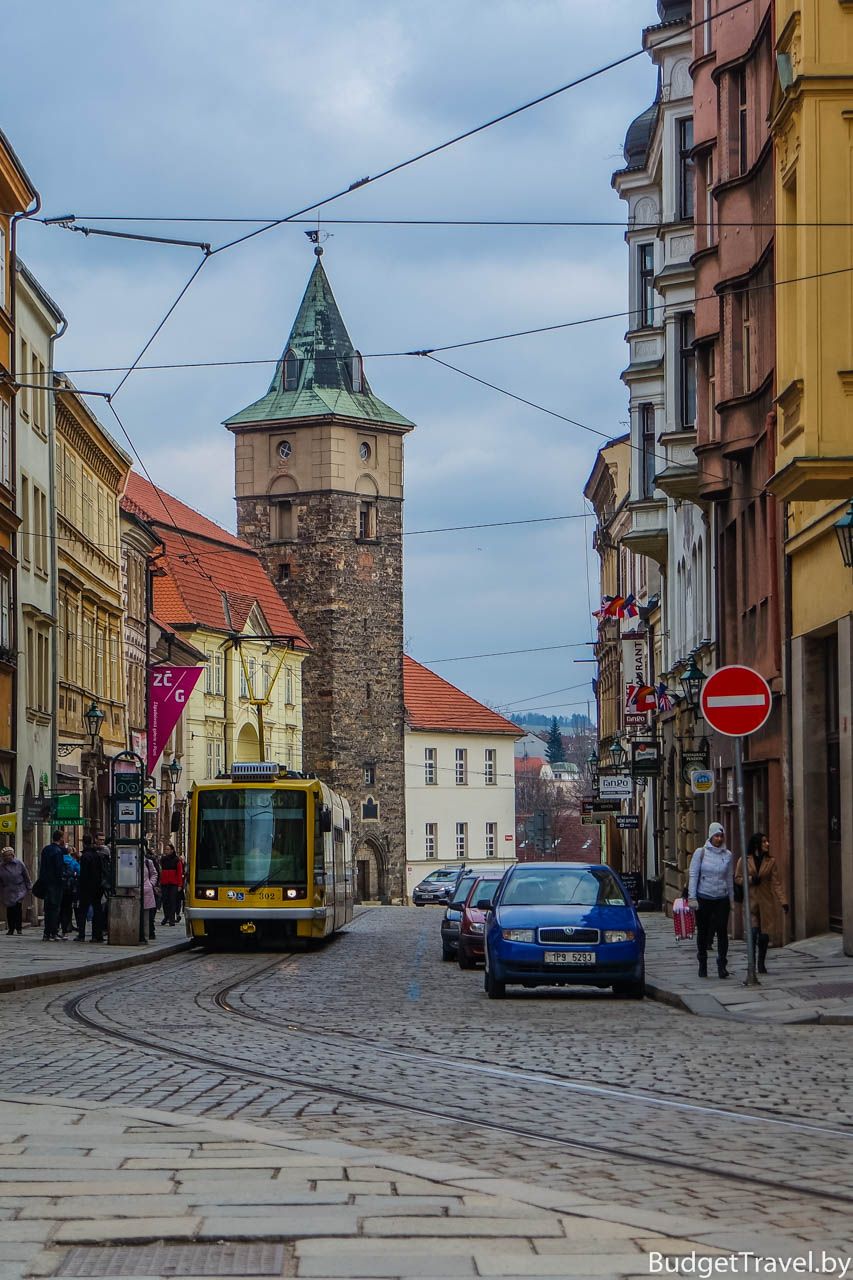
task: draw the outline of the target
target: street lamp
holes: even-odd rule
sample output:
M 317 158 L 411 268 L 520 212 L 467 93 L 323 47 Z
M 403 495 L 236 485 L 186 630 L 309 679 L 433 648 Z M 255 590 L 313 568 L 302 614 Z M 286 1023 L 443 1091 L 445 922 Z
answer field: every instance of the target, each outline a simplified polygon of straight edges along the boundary
M 693 710 L 697 710 L 700 704 L 701 689 L 706 677 L 696 663 L 695 656 L 691 652 L 688 669 L 681 675 L 680 680 L 686 701 Z
M 597 770 L 599 766 L 599 757 L 597 752 L 593 748 L 588 758 L 588 764 L 591 771 L 593 772 Z
M 105 715 L 98 705 L 95 699 L 85 713 L 83 717 L 92 742 L 92 750 L 95 750 L 96 744 L 100 737 Z
M 620 770 L 625 763 L 628 755 L 629 754 L 619 738 L 615 735 L 611 743 L 610 751 L 611 757 L 616 768 Z
M 171 780 L 173 793 L 176 789 L 182 773 L 182 765 L 174 756 L 168 767 L 168 772 Z
M 841 552 L 844 565 L 848 568 L 853 570 L 853 499 L 850 504 L 845 514 L 834 526 Z

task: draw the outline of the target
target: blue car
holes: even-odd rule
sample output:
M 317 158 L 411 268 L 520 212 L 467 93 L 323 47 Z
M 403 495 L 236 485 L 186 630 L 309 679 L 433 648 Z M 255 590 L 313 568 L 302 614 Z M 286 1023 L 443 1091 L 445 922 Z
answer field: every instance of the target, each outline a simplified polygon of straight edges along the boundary
M 508 984 L 527 986 L 583 985 L 614 989 L 615 993 L 639 999 L 644 996 L 644 962 L 645 934 L 631 899 L 612 869 L 602 864 L 530 863 L 513 865 L 507 872 L 496 889 L 486 923 L 485 990 L 490 999 L 504 998 Z

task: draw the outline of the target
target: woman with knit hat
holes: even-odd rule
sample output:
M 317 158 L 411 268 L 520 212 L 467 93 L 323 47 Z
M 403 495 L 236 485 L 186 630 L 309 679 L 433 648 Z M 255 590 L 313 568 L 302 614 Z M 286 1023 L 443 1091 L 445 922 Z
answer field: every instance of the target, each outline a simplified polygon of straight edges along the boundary
M 718 822 L 711 822 L 706 843 L 695 851 L 690 864 L 688 892 L 690 903 L 696 909 L 697 923 L 697 952 L 700 977 L 707 977 L 707 964 L 708 948 L 712 938 L 716 936 L 718 976 L 722 979 L 729 976 L 726 964 L 728 949 L 728 921 L 734 898 L 734 860 L 732 852 L 726 848 L 724 827 Z

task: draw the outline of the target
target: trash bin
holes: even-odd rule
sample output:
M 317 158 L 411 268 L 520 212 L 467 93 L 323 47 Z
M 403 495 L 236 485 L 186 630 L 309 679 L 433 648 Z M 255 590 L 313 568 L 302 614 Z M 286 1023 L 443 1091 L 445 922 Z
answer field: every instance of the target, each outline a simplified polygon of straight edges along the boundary
M 661 877 L 649 877 L 647 880 L 647 899 L 650 904 L 650 909 L 660 912 L 662 910 L 663 896 L 663 881 Z

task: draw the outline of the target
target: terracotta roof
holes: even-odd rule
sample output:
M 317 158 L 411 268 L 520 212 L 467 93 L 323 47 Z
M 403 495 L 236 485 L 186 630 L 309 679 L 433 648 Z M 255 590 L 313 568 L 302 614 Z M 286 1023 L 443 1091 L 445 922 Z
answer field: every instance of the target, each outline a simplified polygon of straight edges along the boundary
M 161 488 L 152 484 L 144 477 L 131 470 L 122 502 L 123 509 L 160 528 L 164 527 L 178 529 L 216 542 L 251 550 L 249 544 L 215 523 Z
M 407 722 L 412 729 L 487 734 L 506 734 L 515 737 L 523 736 L 524 730 L 477 701 L 405 654 L 403 659 L 404 697 Z
M 309 649 L 310 645 L 264 569 L 260 558 L 250 545 L 187 506 L 172 495 L 155 487 L 135 473 L 131 473 L 122 505 L 124 510 L 153 526 L 161 540 L 164 551 L 153 559 L 153 613 L 169 627 L 203 626 L 226 633 L 242 632 L 253 609 L 260 609 L 268 634 L 291 638 L 298 649 Z

